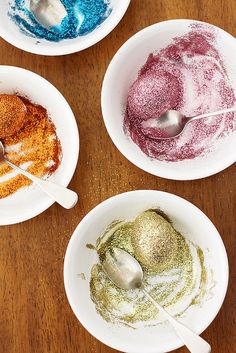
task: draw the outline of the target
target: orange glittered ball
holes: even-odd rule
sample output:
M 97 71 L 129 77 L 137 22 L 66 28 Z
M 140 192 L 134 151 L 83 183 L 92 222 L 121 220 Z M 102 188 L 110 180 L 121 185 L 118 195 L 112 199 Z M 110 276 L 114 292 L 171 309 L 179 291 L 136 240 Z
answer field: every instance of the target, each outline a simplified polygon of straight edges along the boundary
M 25 118 L 27 110 L 25 105 L 20 98 L 16 95 L 4 94 L 0 94 L 0 140 L 13 135 L 17 132 L 23 127 L 25 122 Z

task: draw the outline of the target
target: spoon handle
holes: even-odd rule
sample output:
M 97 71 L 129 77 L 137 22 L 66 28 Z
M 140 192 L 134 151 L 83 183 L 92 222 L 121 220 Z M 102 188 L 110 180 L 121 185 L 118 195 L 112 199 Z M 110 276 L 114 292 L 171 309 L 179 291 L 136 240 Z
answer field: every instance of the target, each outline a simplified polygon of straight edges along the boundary
M 204 340 L 198 335 L 184 325 L 178 321 L 173 317 L 161 306 L 160 306 L 144 288 L 142 288 L 143 293 L 147 296 L 147 297 L 156 307 L 159 311 L 163 313 L 170 323 L 171 323 L 175 330 L 178 335 L 182 340 L 191 353 L 210 353 L 211 351 L 211 346 Z
M 236 107 L 231 107 L 233 108 L 230 108 L 222 110 L 217 111 L 204 114 L 203 114 L 190 118 L 191 121 L 200 119 L 209 117 L 213 116 L 227 113 L 231 112 L 235 112 L 236 111 Z
M 46 180 L 43 180 L 33 175 L 19 167 L 10 162 L 9 160 L 5 159 L 4 161 L 10 166 L 17 171 L 25 176 L 29 179 L 36 183 L 42 190 L 44 192 L 49 195 L 49 196 L 63 207 L 67 209 L 74 207 L 78 200 L 78 195 L 73 191 L 67 188 Z

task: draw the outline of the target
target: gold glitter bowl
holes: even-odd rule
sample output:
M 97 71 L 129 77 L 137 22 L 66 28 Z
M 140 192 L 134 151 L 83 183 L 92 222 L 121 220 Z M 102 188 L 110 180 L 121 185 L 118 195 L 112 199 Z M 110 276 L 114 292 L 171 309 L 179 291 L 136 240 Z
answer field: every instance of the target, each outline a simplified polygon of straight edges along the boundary
M 200 305 L 196 303 L 190 306 L 179 319 L 197 333 L 202 333 L 212 322 L 223 304 L 228 284 L 228 264 L 227 255 L 221 237 L 213 224 L 202 211 L 189 202 L 175 195 L 159 191 L 141 190 L 121 194 L 104 201 L 87 214 L 77 227 L 72 236 L 66 252 L 64 266 L 64 284 L 69 303 L 74 313 L 83 326 L 95 337 L 106 345 L 123 352 L 141 353 L 155 353 L 168 352 L 182 346 L 182 342 L 175 334 L 172 328 L 168 323 L 161 320 L 150 325 L 141 321 L 137 323 L 135 329 L 117 322 L 108 322 L 96 311 L 96 307 L 90 296 L 90 290 L 91 268 L 99 262 L 97 253 L 88 244 L 96 244 L 97 240 L 111 223 L 118 220 L 127 222 L 132 221 L 146 210 L 158 209 L 168 216 L 175 229 L 184 236 L 189 243 L 193 243 L 202 249 L 204 256 L 204 265 L 209 275 L 207 287 Z

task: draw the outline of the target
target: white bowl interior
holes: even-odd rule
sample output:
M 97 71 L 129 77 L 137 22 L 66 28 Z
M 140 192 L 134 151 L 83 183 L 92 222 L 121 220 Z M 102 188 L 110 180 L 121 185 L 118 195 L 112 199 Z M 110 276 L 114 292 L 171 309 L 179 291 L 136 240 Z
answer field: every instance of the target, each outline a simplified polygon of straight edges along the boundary
M 144 210 L 154 207 L 160 207 L 172 220 L 176 229 L 202 248 L 205 254 L 207 263 L 214 273 L 215 286 L 212 291 L 212 297 L 201 306 L 191 306 L 181 320 L 196 332 L 200 333 L 211 323 L 221 306 L 226 292 L 228 280 L 228 266 L 227 257 L 223 243 L 216 229 L 209 219 L 197 207 L 185 200 L 172 194 L 158 191 L 146 190 L 129 192 L 110 198 L 93 209 L 82 221 L 76 229 L 69 243 L 65 257 L 64 270 L 64 279 L 67 296 L 73 311 L 82 324 L 91 334 L 104 343 L 120 351 L 136 353 L 158 353 L 170 351 L 181 346 L 181 342 L 167 323 L 152 327 L 133 329 L 107 323 L 97 313 L 94 305 L 90 298 L 89 282 L 90 278 L 90 271 L 93 265 L 98 262 L 96 253 L 85 246 L 89 243 L 94 245 L 97 239 L 111 222 L 118 219 L 132 219 Z M 84 273 L 86 280 L 81 279 L 77 274 Z
M 185 180 L 202 178 L 216 173 L 224 169 L 236 161 L 236 133 L 221 141 L 214 152 L 210 153 L 203 158 L 196 158 L 192 160 L 177 162 L 168 162 L 155 160 L 148 157 L 124 134 L 123 127 L 123 121 L 128 89 L 137 77 L 139 70 L 145 63 L 150 53 L 157 52 L 161 49 L 169 45 L 174 37 L 181 36 L 187 33 L 192 20 L 171 20 L 150 26 L 139 32 L 131 38 L 121 47 L 112 60 L 108 68 L 104 79 L 102 91 L 102 108 L 104 121 L 109 134 L 114 143 L 123 155 L 134 164 L 144 170 L 152 174 L 170 179 L 176 179 Z M 219 28 L 212 26 L 217 32 L 217 40 L 216 42 L 218 49 L 225 61 L 225 65 L 236 95 L 236 66 L 234 60 L 234 54 L 236 54 L 236 39 L 226 32 Z
M 56 127 L 56 131 L 61 143 L 62 149 L 62 159 L 58 169 L 49 179 L 61 185 L 68 185 L 73 175 L 77 162 L 79 150 L 79 139 L 78 130 L 72 110 L 60 92 L 50 83 L 40 76 L 30 71 L 15 67 L 7 66 L 0 66 L 0 93 L 9 93 L 11 94 L 18 93 L 23 96 L 25 96 L 33 102 L 41 105 L 46 108 L 52 121 L 53 121 Z M 21 189 L 13 195 L 0 200 L 0 225 L 15 223 L 28 219 L 42 212 L 54 202 L 34 184 Z
M 93 31 L 87 35 L 78 37 L 74 39 L 65 40 L 58 42 L 52 42 L 28 36 L 21 32 L 17 26 L 8 15 L 9 7 L 9 0 L 1 0 L 0 23 L 0 36 L 13 45 L 24 50 L 37 54 L 48 55 L 63 55 L 79 51 L 89 47 L 102 39 L 114 29 L 124 15 L 131 0 L 121 0 L 123 1 L 111 0 L 110 3 L 112 8 L 112 12 L 104 22 Z

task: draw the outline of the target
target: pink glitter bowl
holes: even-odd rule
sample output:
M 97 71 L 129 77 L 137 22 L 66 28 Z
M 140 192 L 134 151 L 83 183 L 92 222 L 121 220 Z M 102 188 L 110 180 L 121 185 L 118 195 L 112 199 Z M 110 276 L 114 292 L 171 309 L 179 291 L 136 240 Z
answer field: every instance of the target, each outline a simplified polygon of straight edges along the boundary
M 144 29 L 133 36 L 117 51 L 108 68 L 104 78 L 102 90 L 102 109 L 104 121 L 108 132 L 115 145 L 125 157 L 138 167 L 152 174 L 169 179 L 180 180 L 190 180 L 203 178 L 218 173 L 232 164 L 236 161 L 236 115 L 231 121 L 231 132 L 223 138 L 218 139 L 213 135 L 213 140 L 209 139 L 211 146 L 207 152 L 197 157 L 180 161 L 169 161 L 152 158 L 145 154 L 129 135 L 125 134 L 124 129 L 124 120 L 127 103 L 128 92 L 131 86 L 137 78 L 141 68 L 144 66 L 150 53 L 157 54 L 163 49 L 174 43 L 173 38 L 186 36 L 194 27 L 195 31 L 207 31 L 214 34 L 214 46 L 219 53 L 226 71 L 232 91 L 232 97 L 236 95 L 236 64 L 234 59 L 236 52 L 236 39 L 225 31 L 215 26 L 203 22 L 191 20 L 171 20 L 155 24 Z M 181 143 L 185 143 L 185 137 L 188 141 L 189 137 L 188 133 L 183 135 Z M 191 100 L 187 108 L 190 112 L 195 109 L 191 105 Z M 210 100 L 214 95 L 213 88 L 209 91 Z M 211 109 L 218 108 L 211 100 Z M 194 130 L 192 127 L 192 142 L 194 139 Z M 171 153 L 172 143 L 168 147 Z M 225 104 L 230 106 L 232 100 Z M 150 151 L 154 146 L 150 144 Z M 201 146 L 205 147 L 204 140 Z M 135 108 L 138 113 L 139 107 Z M 224 104 L 223 96 L 223 100 L 220 104 Z M 168 160 L 168 151 L 166 154 Z

